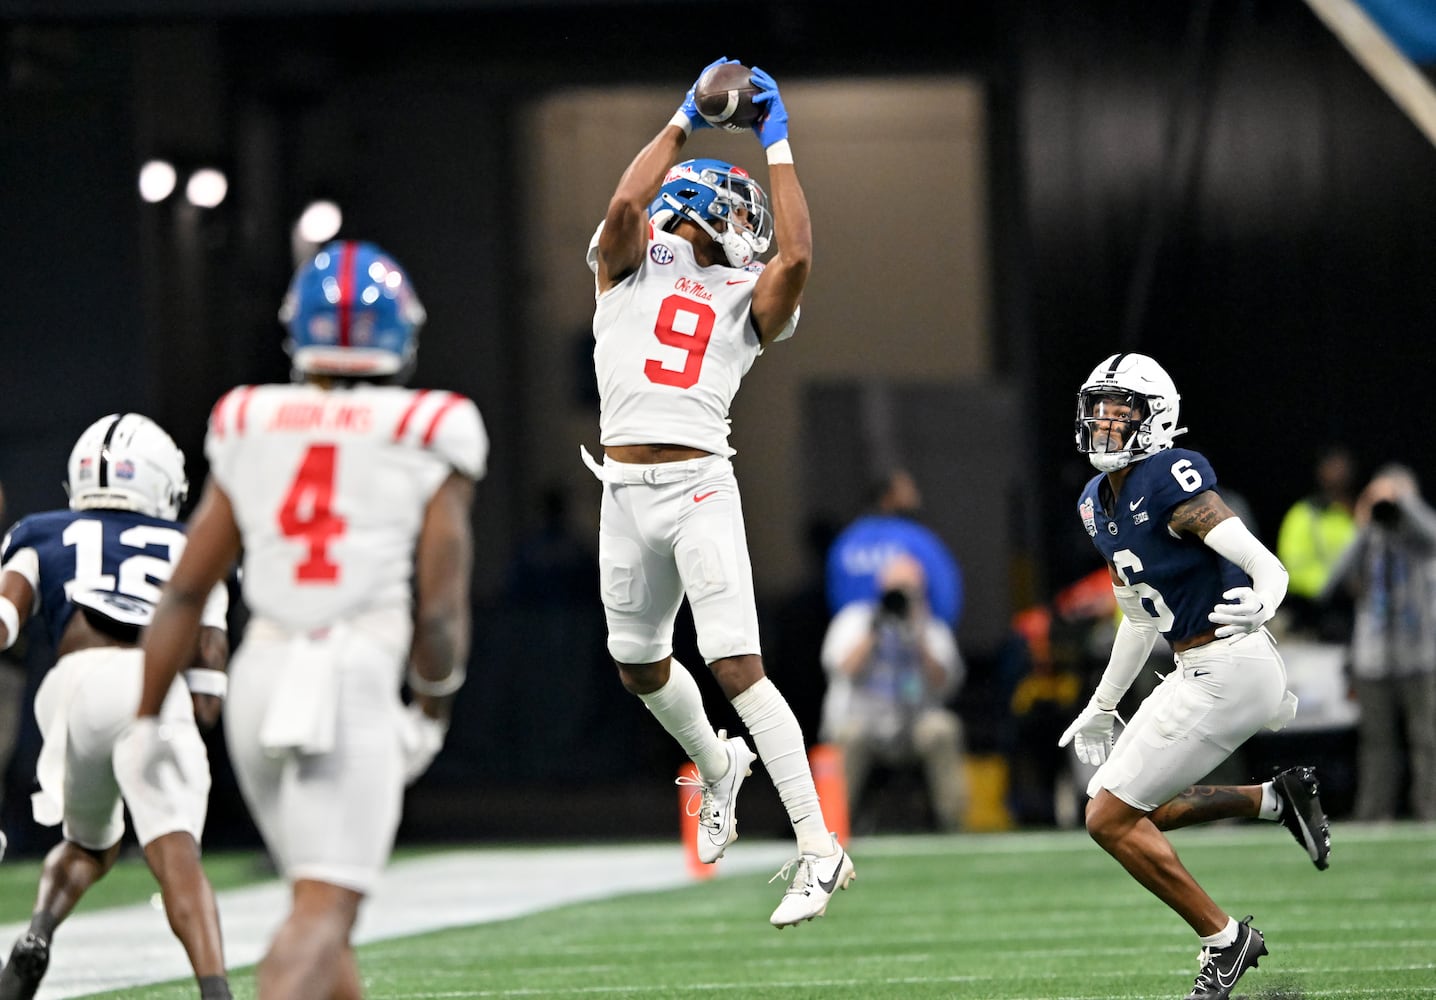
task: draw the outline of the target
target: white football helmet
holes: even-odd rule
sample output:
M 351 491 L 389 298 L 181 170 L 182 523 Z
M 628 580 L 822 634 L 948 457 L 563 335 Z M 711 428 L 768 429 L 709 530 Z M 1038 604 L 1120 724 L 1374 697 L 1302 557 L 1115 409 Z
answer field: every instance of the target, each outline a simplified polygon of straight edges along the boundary
M 1076 441 L 1079 452 L 1087 455 L 1092 466 L 1102 472 L 1116 471 L 1160 451 L 1173 447 L 1174 439 L 1188 429 L 1178 426 L 1180 397 L 1171 378 L 1156 361 L 1144 354 L 1120 353 L 1108 357 L 1091 372 L 1079 391 L 1076 424 Z M 1119 447 L 1114 448 L 1108 435 L 1100 432 L 1110 425 L 1112 418 L 1103 415 L 1103 406 L 1110 402 L 1130 407 L 1131 415 L 1123 420 L 1127 425 Z
M 183 453 L 171 438 L 157 423 L 138 413 L 114 413 L 96 420 L 80 435 L 69 457 L 66 489 L 72 510 L 101 509 L 131 510 L 174 521 L 188 492 Z

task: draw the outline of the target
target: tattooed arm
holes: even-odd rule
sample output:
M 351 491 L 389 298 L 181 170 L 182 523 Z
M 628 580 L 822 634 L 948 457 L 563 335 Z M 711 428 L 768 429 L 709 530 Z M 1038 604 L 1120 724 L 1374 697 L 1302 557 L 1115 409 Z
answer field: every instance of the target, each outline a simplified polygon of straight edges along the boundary
M 1204 541 L 1207 535 L 1215 526 L 1223 521 L 1236 516 L 1234 512 L 1215 491 L 1207 490 L 1180 505 L 1173 510 L 1169 523 L 1170 530 L 1178 534 L 1191 534 Z

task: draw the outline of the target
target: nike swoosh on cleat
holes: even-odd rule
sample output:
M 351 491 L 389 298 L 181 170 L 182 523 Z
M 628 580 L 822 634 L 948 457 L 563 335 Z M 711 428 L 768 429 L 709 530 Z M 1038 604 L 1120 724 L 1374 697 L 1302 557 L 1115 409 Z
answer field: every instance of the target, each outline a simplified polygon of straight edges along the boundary
M 845 854 L 842 854 L 837 861 L 833 870 L 832 878 L 825 881 L 821 877 L 817 880 L 819 885 L 825 893 L 830 895 L 834 892 L 839 877 L 842 871 Z
M 694 502 L 699 502 L 713 495 L 718 491 L 713 490 L 706 493 L 700 494 L 695 494 L 693 498 Z

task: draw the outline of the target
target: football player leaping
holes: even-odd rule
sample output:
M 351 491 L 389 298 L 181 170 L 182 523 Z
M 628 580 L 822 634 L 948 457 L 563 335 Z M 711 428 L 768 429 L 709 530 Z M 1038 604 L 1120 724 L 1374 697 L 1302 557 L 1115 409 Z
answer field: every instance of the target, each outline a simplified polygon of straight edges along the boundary
M 1218 906 L 1186 870 L 1163 831 L 1220 819 L 1252 816 L 1284 823 L 1320 870 L 1327 867 L 1330 844 L 1313 768 L 1297 766 L 1260 786 L 1194 786 L 1257 731 L 1282 728 L 1295 714 L 1296 700 L 1287 690 L 1284 664 L 1266 627 L 1286 592 L 1287 571 L 1221 499 L 1213 469 L 1202 454 L 1172 446 L 1178 433 L 1179 396 L 1169 376 L 1151 357 L 1129 353 L 1110 356 L 1093 371 L 1078 393 L 1077 445 L 1099 472 L 1084 489 L 1078 508 L 1085 529 L 1107 563 L 1122 616 L 1108 664 L 1091 700 L 1060 739 L 1086 764 L 1100 765 L 1089 785 L 1085 825 L 1091 836 L 1139 882 L 1181 916 L 1201 938 L 1200 971 L 1186 1000 L 1225 1000 L 1239 977 L 1267 953 L 1263 937 L 1247 918 L 1239 923 Z M 1161 634 L 1171 645 L 1177 665 L 1143 702 L 1112 746 L 1117 706 Z
M 673 119 L 638 153 L 619 180 L 587 258 L 596 277 L 595 364 L 601 399 L 602 464 L 581 453 L 603 486 L 599 552 L 609 648 L 625 688 L 638 696 L 697 766 L 698 857 L 707 864 L 716 861 L 736 835 L 735 799 L 755 756 L 741 737 L 726 738 L 709 723 L 695 679 L 671 654 L 674 619 L 685 595 L 691 607 L 701 654 L 747 729 L 793 823 L 799 854 L 774 877 L 792 879 L 770 922 L 780 928 L 822 915 L 834 893 L 853 879 L 853 863 L 825 823 L 796 716 L 762 668 L 750 556 L 728 439 L 730 405 L 742 378 L 764 348 L 793 334 L 811 263 L 812 239 L 808 208 L 793 162 L 785 107 L 772 76 L 753 68 L 762 115 L 753 129 L 766 152 L 773 195 L 771 209 L 763 189 L 743 169 L 715 159 L 677 160 L 692 129 L 708 126 L 695 107 L 692 88 Z M 757 261 L 768 250 L 776 229 L 777 253 L 764 264 Z
M 176 680 L 162 691 L 158 710 L 174 749 L 173 764 L 161 789 L 144 780 L 122 739 L 141 697 L 142 657 L 137 641 L 187 540 L 182 526 L 174 521 L 187 492 L 183 454 L 164 430 L 143 415 L 128 413 L 106 415 L 80 434 L 67 464 L 70 509 L 31 515 L 15 525 L 0 548 L 0 648 L 8 647 L 31 618 L 45 628 L 58 657 L 38 687 L 33 708 L 44 740 L 37 768 L 41 791 L 34 798 L 34 819 L 45 826 L 62 822 L 63 840 L 46 855 L 30 926 L 15 944 L 0 978 L 0 999 L 25 1000 L 34 996 L 48 967 L 52 935 L 87 890 L 113 867 L 120 852 L 127 804 L 146 860 L 159 882 L 169 924 L 187 952 L 204 1000 L 229 998 L 218 915 L 212 890 L 201 866 L 199 844 L 206 817 L 210 779 L 207 753 L 195 720 L 208 728 L 216 722 L 226 685 L 228 594 L 219 579 L 200 596 L 202 626 L 176 654 L 189 686 Z
M 423 772 L 443 743 L 453 697 L 464 680 L 469 638 L 472 497 L 487 460 L 487 439 L 477 406 L 460 394 L 387 385 L 408 375 L 424 313 L 402 268 L 373 244 L 341 240 L 327 245 L 297 270 L 282 310 L 298 384 L 240 387 L 223 396 L 212 413 L 205 445 L 211 474 L 190 526 L 190 544 L 172 576 L 145 641 L 145 684 L 133 735 L 150 761 L 163 762 L 167 747 L 154 715 L 197 625 L 200 597 L 243 551 L 243 592 L 251 617 L 235 660 L 225 728 L 229 754 L 249 811 L 291 890 L 291 906 L 258 969 L 258 996 L 264 1000 L 354 1000 L 364 993 L 350 938 L 361 904 L 389 859 L 399 821 L 405 784 Z M 406 709 L 400 697 L 407 663 L 412 700 Z

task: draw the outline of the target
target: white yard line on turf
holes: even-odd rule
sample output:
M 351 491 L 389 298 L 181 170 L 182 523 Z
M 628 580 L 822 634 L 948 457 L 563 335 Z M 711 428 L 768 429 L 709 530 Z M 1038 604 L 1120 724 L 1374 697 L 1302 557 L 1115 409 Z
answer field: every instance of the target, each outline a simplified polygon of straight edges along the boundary
M 440 853 L 394 863 L 363 909 L 356 933 L 356 944 L 453 927 L 505 919 L 570 903 L 694 884 L 681 847 L 657 846 L 491 849 Z M 57 1000 L 192 976 L 192 970 L 156 899 L 156 903 L 77 913 L 64 923 L 55 938 L 51 964 L 35 1000 Z M 218 894 L 227 964 L 234 967 L 256 964 L 287 907 L 287 887 L 276 881 Z M 791 843 L 764 842 L 735 845 L 719 866 L 718 875 L 777 869 L 793 852 Z M 24 924 L 0 925 L 0 942 L 9 943 L 25 930 Z

